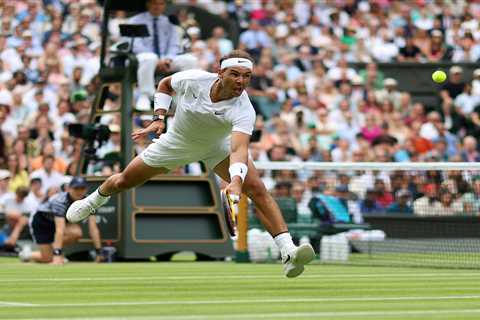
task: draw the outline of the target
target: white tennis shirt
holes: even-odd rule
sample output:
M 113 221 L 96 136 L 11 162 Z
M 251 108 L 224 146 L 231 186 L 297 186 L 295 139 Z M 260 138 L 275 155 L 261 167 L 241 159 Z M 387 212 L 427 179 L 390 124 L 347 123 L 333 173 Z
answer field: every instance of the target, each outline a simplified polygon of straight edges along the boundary
M 199 144 L 209 147 L 213 145 L 217 145 L 230 136 L 232 131 L 236 131 L 251 135 L 253 130 L 256 116 L 254 109 L 249 99 L 247 92 L 245 91 L 238 97 L 214 103 L 210 98 L 210 92 L 213 84 L 218 78 L 217 73 L 211 73 L 201 70 L 189 70 L 178 72 L 172 75 L 171 84 L 177 95 L 177 106 L 173 122 L 169 127 L 166 136 L 173 139 L 178 142 Z

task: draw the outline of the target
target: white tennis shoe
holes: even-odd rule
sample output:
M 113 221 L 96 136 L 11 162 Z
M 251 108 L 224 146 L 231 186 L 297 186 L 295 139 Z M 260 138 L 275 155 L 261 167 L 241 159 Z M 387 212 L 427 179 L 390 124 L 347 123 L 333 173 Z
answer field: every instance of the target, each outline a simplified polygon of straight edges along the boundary
M 287 253 L 282 253 L 282 261 L 284 265 L 284 272 L 285 276 L 289 278 L 293 278 L 298 276 L 303 273 L 305 265 L 309 263 L 314 259 L 315 255 L 314 251 L 311 245 L 307 243 L 308 244 L 303 244 L 297 247 L 294 251 Z
M 86 199 L 81 199 L 83 200 L 78 200 L 72 203 L 70 207 L 68 208 L 66 216 L 67 220 L 72 223 L 77 223 L 85 219 L 89 216 L 95 214 L 96 208 Z

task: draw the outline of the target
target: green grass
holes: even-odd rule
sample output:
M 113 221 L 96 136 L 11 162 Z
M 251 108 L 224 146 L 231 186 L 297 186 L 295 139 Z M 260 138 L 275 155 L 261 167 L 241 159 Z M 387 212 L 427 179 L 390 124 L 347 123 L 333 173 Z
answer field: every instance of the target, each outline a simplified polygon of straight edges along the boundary
M 367 267 L 314 264 L 309 266 L 302 277 L 295 279 L 283 278 L 281 264 L 254 264 L 177 262 L 163 263 L 122 263 L 112 264 L 70 263 L 64 266 L 21 264 L 14 259 L 1 258 L 0 263 L 0 319 L 78 319 L 82 318 L 101 319 L 173 319 L 292 319 L 296 320 L 311 319 L 474 319 L 480 318 L 480 271 L 472 270 Z

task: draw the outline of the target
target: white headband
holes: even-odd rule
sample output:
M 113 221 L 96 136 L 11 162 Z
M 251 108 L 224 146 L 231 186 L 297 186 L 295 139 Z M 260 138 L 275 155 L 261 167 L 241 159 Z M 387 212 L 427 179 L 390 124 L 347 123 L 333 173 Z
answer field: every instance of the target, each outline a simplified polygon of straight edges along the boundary
M 251 70 L 253 69 L 253 64 L 249 59 L 241 58 L 231 58 L 224 60 L 221 64 L 221 65 L 220 69 L 222 70 L 229 67 L 233 67 L 238 66 L 245 67 Z

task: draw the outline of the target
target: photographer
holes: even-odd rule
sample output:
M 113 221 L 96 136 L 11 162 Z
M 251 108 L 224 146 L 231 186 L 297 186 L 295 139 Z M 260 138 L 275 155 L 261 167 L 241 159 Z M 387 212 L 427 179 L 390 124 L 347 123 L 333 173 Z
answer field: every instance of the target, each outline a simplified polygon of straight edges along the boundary
M 79 200 L 85 197 L 87 190 L 87 181 L 82 177 L 74 177 L 68 185 L 67 191 L 55 194 L 39 206 L 37 210 L 30 220 L 30 226 L 32 235 L 40 250 L 32 252 L 27 246 L 19 255 L 21 261 L 32 261 L 41 263 L 64 264 L 63 250 L 64 246 L 76 243 L 82 236 L 82 231 L 79 225 L 67 223 L 65 216 L 67 209 L 74 201 Z M 90 216 L 88 221 L 89 227 L 89 232 L 97 253 L 96 262 L 102 262 L 101 249 L 101 239 L 95 216 Z

